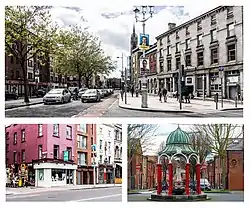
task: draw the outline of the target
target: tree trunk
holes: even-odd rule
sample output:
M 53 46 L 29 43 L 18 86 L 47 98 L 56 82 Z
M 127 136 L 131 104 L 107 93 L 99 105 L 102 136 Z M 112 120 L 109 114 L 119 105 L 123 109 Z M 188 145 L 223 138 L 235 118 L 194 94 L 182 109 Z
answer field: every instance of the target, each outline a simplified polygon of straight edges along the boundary
M 85 84 L 88 89 L 89 87 L 89 80 L 86 76 L 85 78 L 85 82 L 87 82 Z
M 222 176 L 222 181 L 223 189 L 226 189 L 226 163 L 225 159 L 226 159 L 224 155 L 222 156 L 221 157 L 221 162 L 222 174 L 221 178 Z
M 79 90 L 81 87 L 81 81 L 82 75 L 80 74 L 78 74 L 78 82 Z
M 25 103 L 29 103 L 30 102 L 29 99 L 28 91 L 27 80 L 27 75 L 25 67 L 25 61 L 21 60 L 21 68 L 23 73 L 24 87 L 24 101 Z

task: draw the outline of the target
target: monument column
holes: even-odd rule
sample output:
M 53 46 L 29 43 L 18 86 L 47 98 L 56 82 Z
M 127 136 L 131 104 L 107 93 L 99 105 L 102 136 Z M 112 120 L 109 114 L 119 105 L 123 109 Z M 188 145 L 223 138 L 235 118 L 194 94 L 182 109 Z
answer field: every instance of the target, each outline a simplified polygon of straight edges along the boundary
M 190 176 L 189 178 L 190 174 L 190 163 L 187 163 L 186 166 L 186 173 L 185 171 L 186 179 L 186 184 L 184 185 L 186 185 L 185 189 L 186 195 L 189 195 L 190 193 L 189 188 Z
M 161 184 L 162 178 L 162 167 L 161 169 L 162 165 L 161 164 L 157 164 L 157 195 L 160 195 L 162 191 L 162 184 L 161 186 L 162 182 Z
M 168 165 L 169 179 L 169 180 L 168 195 L 172 195 L 173 187 L 173 167 L 172 163 L 169 163 Z

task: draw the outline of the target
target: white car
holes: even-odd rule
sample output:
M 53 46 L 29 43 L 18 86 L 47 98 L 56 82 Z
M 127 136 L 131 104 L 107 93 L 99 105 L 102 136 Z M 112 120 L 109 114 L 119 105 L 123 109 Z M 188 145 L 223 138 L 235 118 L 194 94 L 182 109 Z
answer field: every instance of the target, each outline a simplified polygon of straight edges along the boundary
M 44 104 L 53 103 L 61 103 L 70 102 L 71 100 L 71 94 L 67 89 L 61 88 L 55 88 L 57 89 L 53 89 L 48 92 L 43 98 L 43 100 Z

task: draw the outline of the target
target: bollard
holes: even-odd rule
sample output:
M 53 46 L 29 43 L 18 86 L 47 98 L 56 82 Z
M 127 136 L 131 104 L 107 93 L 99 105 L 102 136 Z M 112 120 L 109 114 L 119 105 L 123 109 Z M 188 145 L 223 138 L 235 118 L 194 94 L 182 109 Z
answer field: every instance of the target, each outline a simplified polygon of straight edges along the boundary
M 237 108 L 237 95 L 235 98 L 235 108 Z
M 214 100 L 216 104 L 216 110 L 218 110 L 218 93 L 216 93 L 214 99 Z

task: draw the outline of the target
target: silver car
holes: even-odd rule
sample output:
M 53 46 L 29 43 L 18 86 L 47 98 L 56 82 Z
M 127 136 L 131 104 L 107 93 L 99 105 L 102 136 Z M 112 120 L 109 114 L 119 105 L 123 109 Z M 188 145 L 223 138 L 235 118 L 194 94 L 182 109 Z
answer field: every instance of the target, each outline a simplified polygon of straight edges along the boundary
M 99 102 L 101 100 L 101 96 L 99 90 L 95 89 L 89 89 L 87 90 L 83 93 L 81 97 L 81 101 L 84 103 L 86 101 L 95 101 Z
M 53 89 L 48 92 L 43 98 L 43 100 L 44 104 L 53 103 L 61 103 L 70 102 L 71 100 L 71 94 L 67 89 L 61 88 L 55 88 L 57 89 Z
M 78 94 L 78 95 L 81 99 L 82 94 L 84 94 L 84 92 L 89 88 L 80 88 Z
M 104 98 L 104 90 L 102 89 L 98 89 L 98 90 L 100 93 L 101 98 Z

